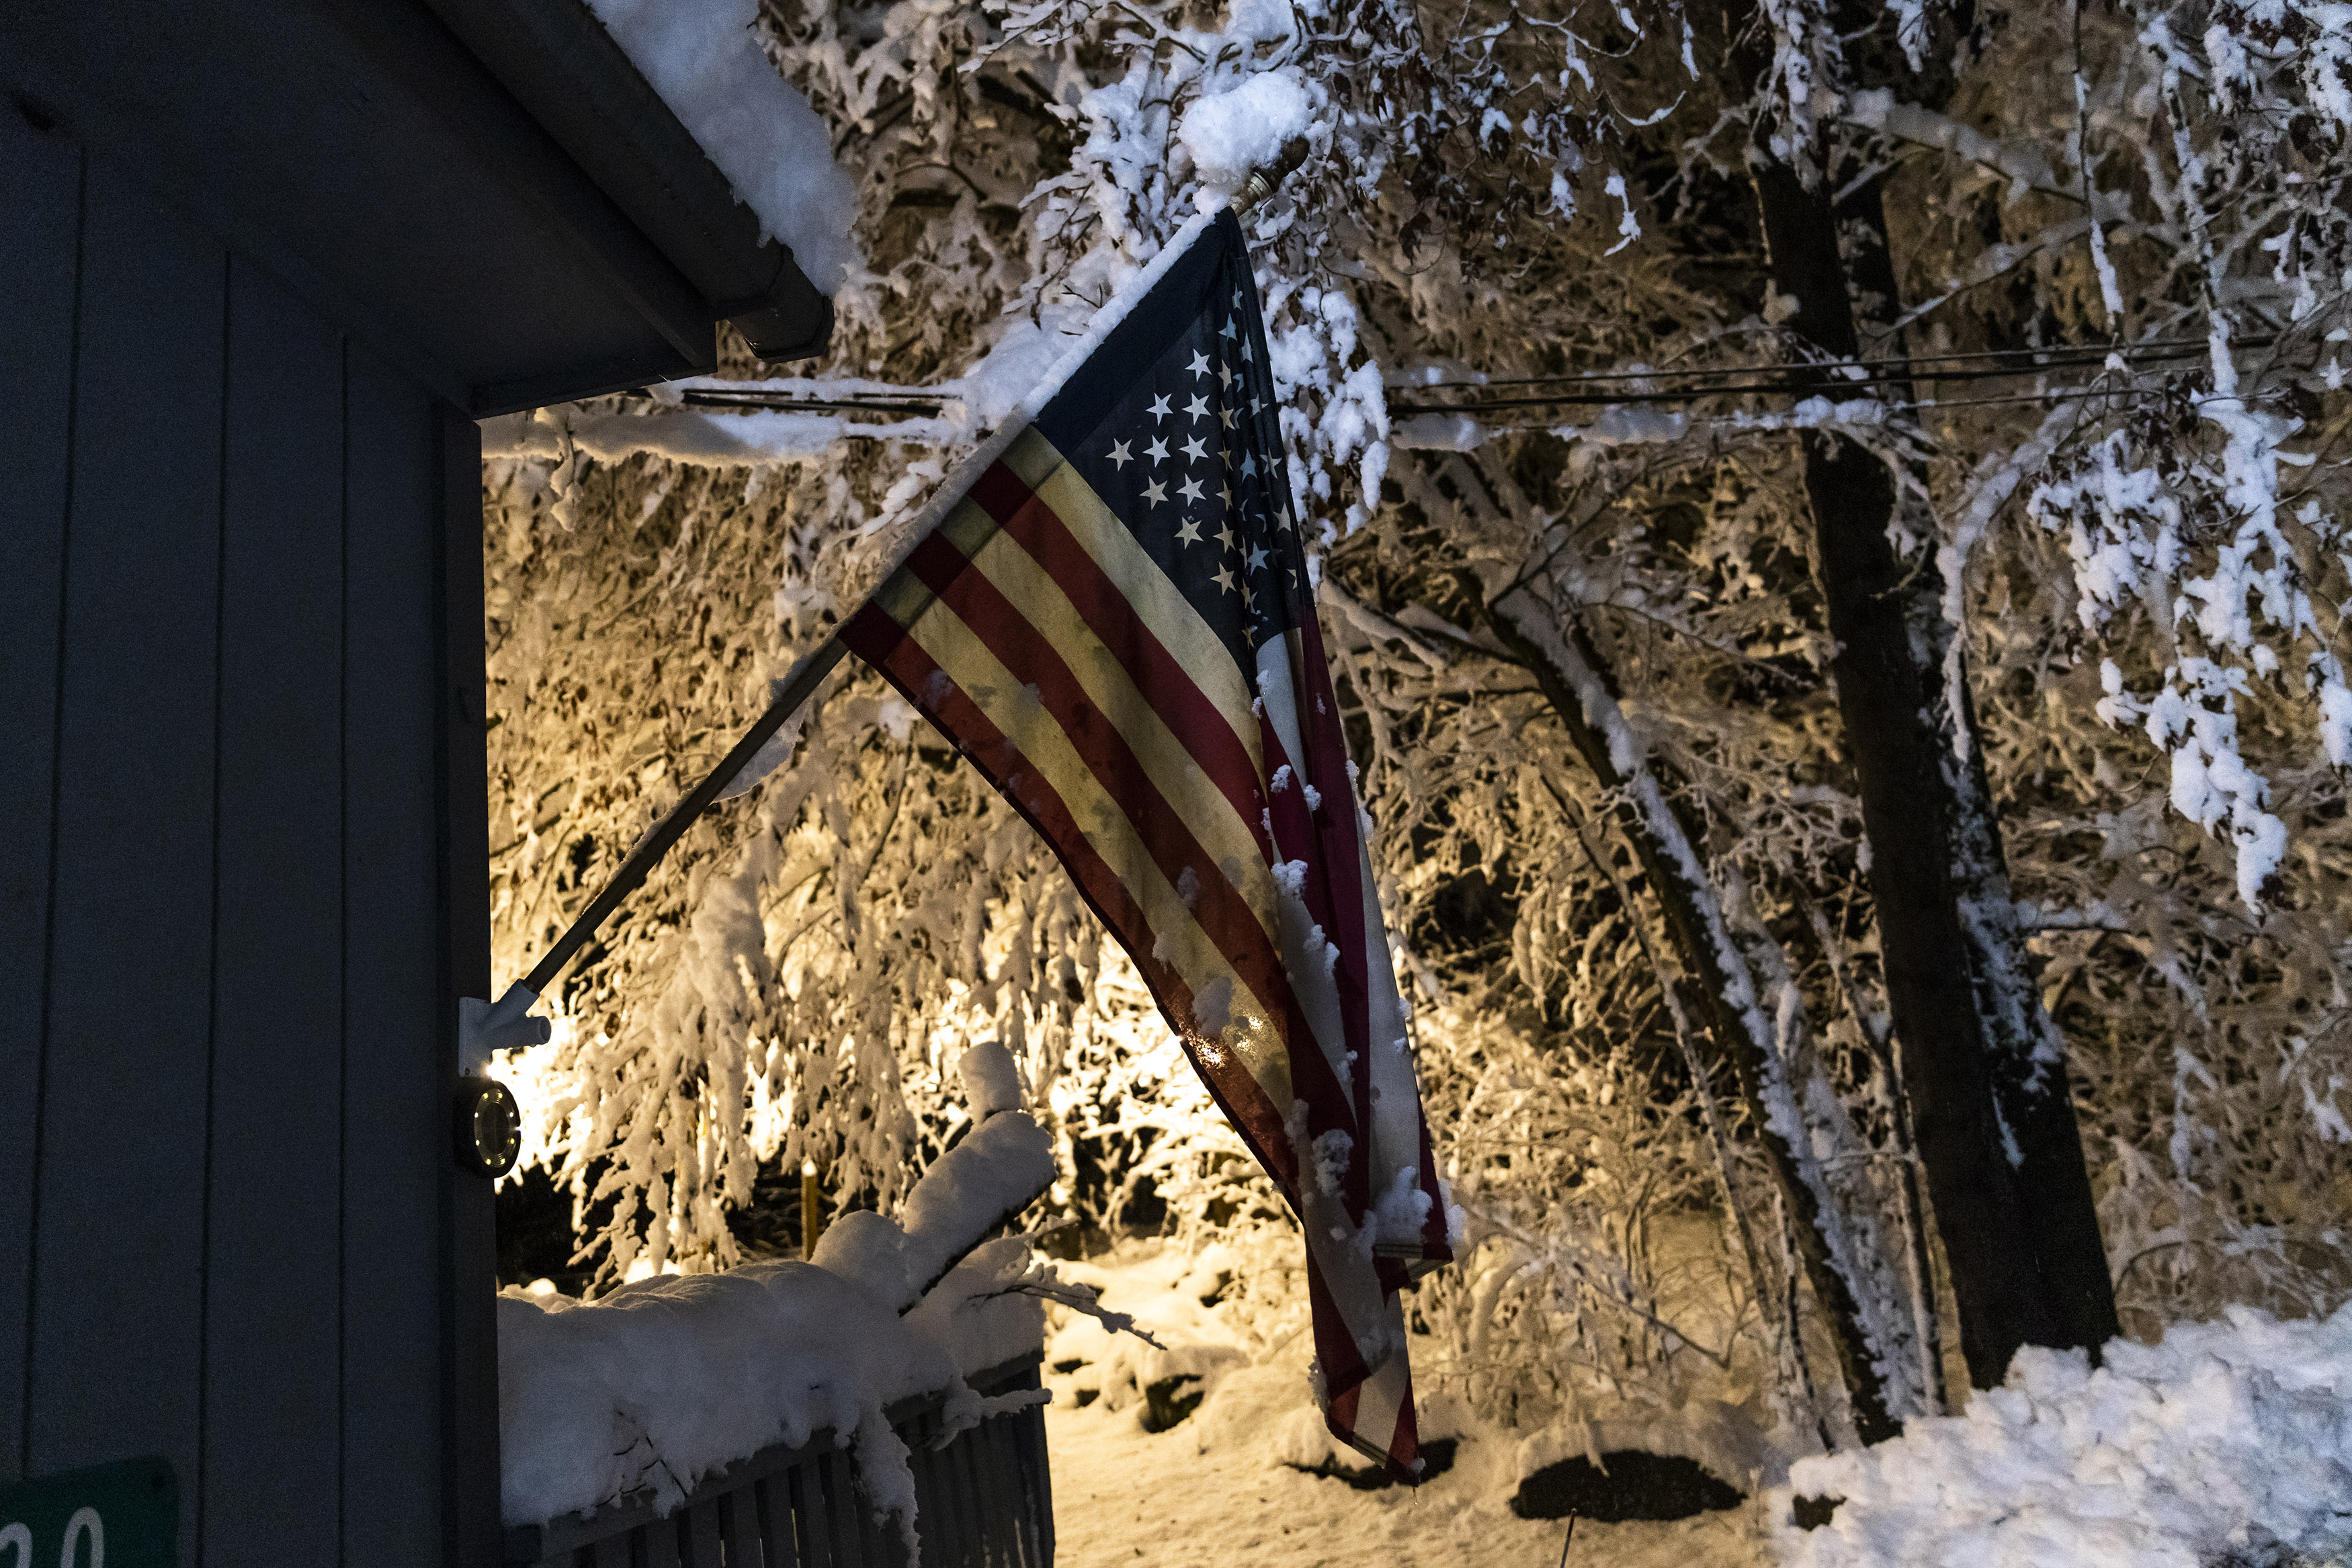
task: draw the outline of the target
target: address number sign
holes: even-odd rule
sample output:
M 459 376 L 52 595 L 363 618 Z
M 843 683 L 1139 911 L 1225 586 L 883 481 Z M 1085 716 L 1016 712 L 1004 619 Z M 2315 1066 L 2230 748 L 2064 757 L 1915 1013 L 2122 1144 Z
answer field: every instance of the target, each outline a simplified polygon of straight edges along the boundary
M 173 1568 L 176 1552 L 177 1513 L 176 1480 L 169 1461 L 157 1458 L 123 1461 L 0 1488 L 0 1568 Z

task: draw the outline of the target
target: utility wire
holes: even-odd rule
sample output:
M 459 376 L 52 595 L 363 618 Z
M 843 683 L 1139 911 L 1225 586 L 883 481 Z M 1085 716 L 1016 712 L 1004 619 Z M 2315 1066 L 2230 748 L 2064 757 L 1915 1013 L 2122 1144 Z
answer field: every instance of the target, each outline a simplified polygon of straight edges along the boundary
M 1709 387 L 1687 386 L 1655 392 L 1567 392 L 1442 404 L 1390 404 L 1390 413 L 1475 413 L 1488 409 L 1670 401 L 1677 402 L 1704 397 L 1759 394 L 1828 393 L 1879 385 L 1906 384 L 1920 380 L 1959 381 L 2019 378 L 2068 366 L 2042 366 L 2012 370 L 1978 369 L 1929 377 L 1895 374 L 1832 381 L 1784 380 Z
M 2099 398 L 2119 399 L 2154 395 L 2145 389 L 2125 388 L 2079 388 L 2054 390 L 2041 392 L 1949 400 L 1925 399 L 1883 405 L 1886 413 L 1914 413 L 1990 406 L 2015 406 Z M 1758 423 L 1747 427 L 1759 433 L 1805 427 L 1790 424 L 1782 415 L 1751 415 Z M 1688 401 L 1690 394 L 1656 394 L 1647 397 L 1636 395 L 1610 400 L 1614 402 Z M 1508 425 L 1495 427 L 1489 434 L 1498 435 L 1549 429 L 1543 425 Z M 2195 402 L 2218 401 L 2209 396 L 2190 400 Z M 1766 419 L 1781 419 L 1778 426 L 1763 423 Z M 1391 409 L 1391 413 L 1411 413 L 1415 410 Z
M 1493 400 L 1471 403 L 1427 404 L 1390 403 L 1388 412 L 1391 417 L 1408 417 L 1424 414 L 1475 414 L 1493 410 L 1567 406 L 1621 406 L 1628 404 L 1686 403 L 1703 399 L 1748 395 L 1820 393 L 1843 389 L 1810 382 L 1775 382 L 1721 388 L 1688 388 L 1652 392 L 1577 393 Z M 1984 401 L 2032 402 L 2075 394 L 2063 390 Z M 1854 388 L 1895 382 L 1901 378 L 1881 378 L 1844 384 Z M 1930 402 L 1888 405 L 1892 407 L 1956 406 L 1959 404 Z M 2112 389 L 2117 396 L 2130 389 Z M 2082 395 L 2099 395 L 2095 389 Z
M 1917 379 L 1952 379 L 1987 371 L 1942 371 L 1934 366 L 2041 356 L 2053 363 L 2020 366 L 1999 373 L 2027 373 L 2035 369 L 2056 369 L 2103 363 L 2110 354 L 2130 361 L 2154 362 L 2195 357 L 2210 351 L 2210 344 L 2202 339 L 2172 339 L 2133 344 L 2063 345 L 1964 353 L 1924 354 L 1864 360 L 1787 361 L 1757 365 L 1667 369 L 1475 380 L 1391 382 L 1388 391 L 1408 392 L 1428 390 L 1473 391 L 1492 387 L 1594 384 L 1612 382 L 1719 378 L 1727 376 L 1799 371 L 1836 378 L 1854 370 L 1904 371 Z M 2277 334 L 2259 334 L 2233 340 L 2233 347 L 2256 350 L 2276 342 Z
M 1942 374 L 1931 367 L 1945 363 L 1964 363 L 1985 360 L 2047 356 L 2071 363 L 2101 363 L 2108 354 L 2123 354 L 2127 358 L 2175 359 L 2205 352 L 2204 345 L 2149 343 L 2126 350 L 2094 345 L 1990 351 L 1982 353 L 1843 361 L 1785 361 L 1761 364 L 1681 368 L 1656 368 L 1636 371 L 1431 382 L 1402 381 L 1389 383 L 1390 391 L 1476 390 L 1491 387 L 1533 386 L 1718 377 L 1727 375 L 1803 371 L 1838 377 L 1860 371 L 1908 369 L 1922 377 Z
M 1531 408 L 1682 403 L 1714 397 L 1824 394 L 1910 382 L 2010 379 L 2099 366 L 2118 356 L 2128 364 L 2158 364 L 2198 357 L 2210 350 L 2207 340 L 2180 338 L 2126 344 L 2087 344 L 1847 361 L 1783 361 L 1763 365 L 1617 371 L 1583 374 L 1391 384 L 1392 394 L 1433 391 L 1475 393 L 1492 388 L 1537 387 L 1596 388 L 1433 403 L 1398 401 L 1389 405 L 1391 415 L 1465 414 Z M 825 398 L 762 391 L 701 387 L 683 393 L 682 402 L 694 408 L 877 413 L 910 417 L 938 417 L 945 403 L 917 392 L 854 394 Z M 2055 391 L 2007 397 L 1949 401 L 1923 400 L 1890 407 L 1902 410 L 1983 406 L 2125 394 L 2129 389 Z M 2234 341 L 2233 347 L 2256 350 L 2276 343 L 2279 334 L 2257 334 Z M 1618 382 L 1675 382 L 1663 390 L 1635 391 Z M 2026 361 L 2014 365 L 1986 365 L 1985 361 Z
M 1391 402 L 1387 409 L 1391 416 L 1408 417 L 1424 414 L 1476 414 L 1491 410 L 1595 405 L 1676 404 L 1709 398 L 1748 395 L 1821 395 L 1874 386 L 1911 384 L 1920 381 L 1968 381 L 2016 378 L 2080 366 L 2028 366 L 2013 370 L 1985 369 L 1908 375 L 1866 376 L 1853 380 L 1790 379 L 1709 386 L 1687 385 L 1653 392 L 1622 391 L 1555 393 L 1443 403 Z M 2067 389 L 1966 402 L 1926 400 L 1898 407 L 1972 406 L 1996 402 L 2032 402 L 2073 396 L 2122 395 L 2142 392 L 2144 389 L 2120 387 L 2076 392 Z M 2149 356 L 2142 362 L 2160 362 L 2158 356 Z
M 1496 388 L 1554 387 L 1620 390 L 1570 391 L 1442 403 L 1392 402 L 1391 414 L 1409 416 L 1538 407 L 1675 402 L 1718 396 L 1814 394 L 1912 382 L 2000 379 L 2103 365 L 2115 356 L 2133 364 L 2160 363 L 2200 356 L 2210 350 L 2205 339 L 2179 338 L 2130 344 L 2086 344 L 1842 361 L 1793 361 L 1748 366 L 1674 368 L 1546 376 L 1391 383 L 1388 392 L 1405 394 L 1429 391 L 1475 393 Z M 750 389 L 698 388 L 684 392 L 681 402 L 690 407 L 760 411 L 876 413 L 911 417 L 938 417 L 945 402 L 915 392 L 819 397 Z M 2254 350 L 2275 343 L 2278 334 L 2257 334 L 2238 340 L 2233 346 Z M 1664 390 L 1634 391 L 1619 383 L 1671 382 Z M 1986 361 L 2025 362 L 1986 366 Z

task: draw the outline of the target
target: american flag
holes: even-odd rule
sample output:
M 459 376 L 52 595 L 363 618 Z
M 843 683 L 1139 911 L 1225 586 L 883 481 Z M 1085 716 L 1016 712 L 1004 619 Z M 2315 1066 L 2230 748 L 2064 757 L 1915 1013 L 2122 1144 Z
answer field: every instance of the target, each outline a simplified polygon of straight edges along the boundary
M 1034 826 L 1139 967 L 1203 1080 L 1294 1208 L 1307 1239 L 1318 1396 L 1334 1436 L 1408 1479 L 1420 1469 L 1400 1289 L 1415 1271 L 1450 1260 L 1446 1196 L 1435 1170 L 1341 728 L 1287 481 L 1255 284 L 1238 222 L 1226 213 L 1181 236 L 1150 286 L 843 629 L 840 641 L 883 673 Z

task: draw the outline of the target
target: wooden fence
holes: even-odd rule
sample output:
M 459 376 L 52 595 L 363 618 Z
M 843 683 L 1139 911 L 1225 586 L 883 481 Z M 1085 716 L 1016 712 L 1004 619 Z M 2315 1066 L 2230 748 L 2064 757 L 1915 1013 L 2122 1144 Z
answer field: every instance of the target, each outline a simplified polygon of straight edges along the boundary
M 508 1530 L 504 1559 L 516 1568 L 910 1568 L 896 1520 L 874 1521 L 872 1506 L 856 1489 L 848 1450 L 835 1448 L 831 1431 L 820 1430 L 804 1445 L 772 1447 L 707 1477 L 667 1517 L 656 1517 L 649 1491 L 632 1494 L 593 1513 Z M 916 1483 L 922 1568 L 1050 1568 L 1055 1552 L 1043 1406 L 992 1416 L 935 1448 L 943 1424 L 940 1395 L 902 1400 L 887 1413 L 908 1449 Z M 983 1396 L 1039 1388 L 1041 1357 L 1034 1355 L 1000 1365 L 968 1381 Z

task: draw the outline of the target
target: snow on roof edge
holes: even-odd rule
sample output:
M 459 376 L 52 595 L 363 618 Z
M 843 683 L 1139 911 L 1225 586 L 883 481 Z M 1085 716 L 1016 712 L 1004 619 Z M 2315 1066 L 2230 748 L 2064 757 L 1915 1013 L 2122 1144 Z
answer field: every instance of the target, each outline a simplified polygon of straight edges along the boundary
M 829 130 L 821 117 L 776 69 L 757 43 L 757 0 L 586 0 L 590 9 L 758 219 L 763 235 L 789 246 L 800 268 L 820 292 L 829 296 L 842 285 L 847 269 L 860 262 L 853 235 L 856 215 L 855 185 L 833 160 Z

